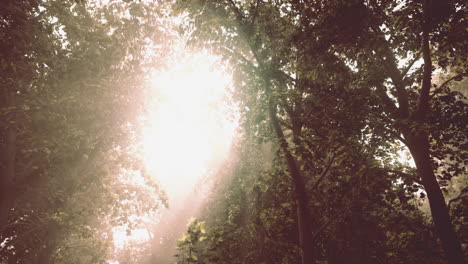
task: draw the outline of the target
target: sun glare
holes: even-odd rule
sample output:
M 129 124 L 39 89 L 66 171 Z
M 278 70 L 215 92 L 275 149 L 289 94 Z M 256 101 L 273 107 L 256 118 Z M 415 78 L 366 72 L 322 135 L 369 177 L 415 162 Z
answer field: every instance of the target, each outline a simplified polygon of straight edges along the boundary
M 219 63 L 216 57 L 204 52 L 202 53 L 181 55 L 168 71 L 154 73 L 151 78 L 152 98 L 148 98 L 151 106 L 148 110 L 147 123 L 144 133 L 143 149 L 147 166 L 167 192 L 170 200 L 191 190 L 199 179 L 206 174 L 225 158 L 231 142 L 236 126 L 236 121 L 228 116 L 232 116 L 229 100 L 230 77 Z
M 113 235 L 113 242 L 116 247 L 116 248 L 120 249 L 124 248 L 127 244 L 132 243 L 143 243 L 149 240 L 150 238 L 149 231 L 143 228 L 137 229 L 130 232 L 127 232 L 126 227 L 122 226 L 117 226 L 119 227 L 115 227 L 112 229 Z

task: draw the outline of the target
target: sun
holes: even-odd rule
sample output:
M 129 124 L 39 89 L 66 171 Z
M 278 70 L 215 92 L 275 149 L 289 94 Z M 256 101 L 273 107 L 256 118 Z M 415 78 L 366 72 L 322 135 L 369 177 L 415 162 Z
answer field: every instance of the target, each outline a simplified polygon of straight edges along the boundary
M 144 157 L 147 168 L 156 178 L 168 194 L 169 199 L 182 195 L 191 190 L 198 181 L 224 159 L 230 146 L 237 124 L 236 118 L 230 118 L 233 114 L 233 105 L 230 100 L 231 76 L 222 65 L 218 58 L 206 52 L 201 52 L 196 54 L 186 53 L 178 56 L 168 71 L 154 73 L 151 79 L 151 95 L 146 125 L 144 131 L 143 147 Z
M 231 99 L 231 76 L 219 59 L 208 52 L 202 52 L 196 53 L 184 52 L 174 57 L 173 61 L 167 69 L 163 71 L 152 72 L 148 78 L 149 82 L 148 86 L 149 92 L 146 99 L 146 114 L 143 118 L 143 138 L 141 143 L 146 170 L 164 190 L 168 196 L 170 207 L 180 205 L 182 201 L 191 195 L 197 183 L 229 158 L 228 153 L 238 125 L 238 112 L 236 103 Z M 150 231 L 145 228 L 138 228 L 127 234 L 127 226 L 115 226 L 112 230 L 115 248 L 122 250 L 126 245 L 144 243 L 151 238 Z M 130 180 L 136 184 L 144 184 L 138 173 L 133 175 Z M 146 222 L 154 221 L 156 217 L 146 217 L 133 215 L 129 218 L 143 217 Z

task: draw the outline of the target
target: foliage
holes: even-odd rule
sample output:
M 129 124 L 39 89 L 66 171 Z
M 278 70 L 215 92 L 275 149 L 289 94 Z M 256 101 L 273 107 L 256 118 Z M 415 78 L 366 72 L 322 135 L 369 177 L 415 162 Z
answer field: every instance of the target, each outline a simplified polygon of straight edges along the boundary
M 218 263 L 297 263 L 309 246 L 316 263 L 419 263 L 422 259 L 426 263 L 462 263 L 463 255 L 441 189 L 455 177 L 461 177 L 466 170 L 466 97 L 452 89 L 453 83 L 466 77 L 466 61 L 463 57 L 463 14 L 467 4 L 460 1 L 433 1 L 178 1 L 176 7 L 179 12 L 188 12 L 190 20 L 186 24 L 193 45 L 214 48 L 232 65 L 236 97 L 240 101 L 245 141 L 274 143 L 275 160 L 271 168 L 251 174 L 234 170 L 234 178 L 221 210 L 215 210 L 207 217 L 208 231 L 204 255 L 207 261 Z M 301 231 L 300 218 L 302 208 L 298 198 L 298 183 L 295 174 L 303 175 L 310 220 L 311 233 Z M 414 202 L 423 188 L 429 199 L 437 236 L 430 231 L 432 227 Z M 433 68 L 446 72 L 451 76 L 443 83 L 431 83 Z M 401 163 L 398 156 L 408 148 L 417 167 Z M 253 154 L 241 156 L 239 168 L 253 158 Z M 251 146 L 247 144 L 242 146 L 253 153 L 262 145 Z M 309 245 L 303 246 L 301 236 L 309 236 Z M 301 168 L 298 174 L 290 168 L 295 162 Z M 209 217 L 218 219 L 210 229 Z M 445 259 L 437 241 L 438 236 L 445 254 Z M 415 234 L 429 238 L 421 242 Z
M 186 264 L 184 263 L 198 263 L 197 250 L 197 244 L 207 238 L 202 235 L 206 232 L 205 229 L 205 223 L 197 220 L 198 219 L 191 219 L 188 226 L 187 233 L 177 243 L 177 249 L 182 253 L 175 256 L 180 260 L 176 263 Z
M 183 14 L 179 30 L 192 46 L 213 50 L 223 56 L 233 74 L 234 97 L 239 102 L 242 132 L 236 146 L 235 163 L 219 175 L 219 181 L 202 216 L 190 222 L 186 234 L 178 243 L 177 263 L 402 263 L 461 264 L 466 253 L 466 183 L 467 159 L 466 38 L 466 1 L 457 0 L 395 1 L 350 1 L 178 0 L 174 6 L 176 16 Z M 124 227 L 128 233 L 145 225 L 166 203 L 163 193 L 145 172 L 137 145 L 147 95 L 142 82 L 148 75 L 148 68 L 164 67 L 160 58 L 171 51 L 170 42 L 174 37 L 164 4 L 147 1 L 93 1 L 3 0 L 0 6 L 0 263 L 106 263 L 111 260 L 121 263 L 144 263 L 151 252 L 143 245 L 126 245 L 120 250 L 113 250 L 114 226 Z M 402 153 L 407 153 L 414 165 L 401 160 Z
M 132 229 L 139 226 L 130 216 L 139 212 L 156 212 L 163 202 L 158 187 L 146 179 L 145 188 L 126 182 L 123 178 L 132 176 L 143 167 L 132 145 L 138 138 L 136 118 L 142 111 L 141 77 L 144 73 L 142 66 L 154 62 L 142 59 L 152 47 L 148 40 L 158 40 L 159 34 L 155 29 L 154 6 L 134 3 L 116 2 L 102 7 L 91 1 L 1 1 L 0 14 L 1 115 L 2 125 L 0 142 L 2 151 L 1 184 L 0 263 L 104 263 L 112 254 L 112 226 L 125 225 Z M 130 9 L 130 15 L 125 14 L 126 9 Z

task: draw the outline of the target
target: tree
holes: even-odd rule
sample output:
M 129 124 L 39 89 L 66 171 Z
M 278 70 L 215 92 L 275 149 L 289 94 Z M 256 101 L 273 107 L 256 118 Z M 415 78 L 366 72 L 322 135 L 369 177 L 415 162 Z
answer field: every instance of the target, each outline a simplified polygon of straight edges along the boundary
M 335 162 L 316 190 L 309 206 L 310 212 L 321 212 L 312 214 L 315 228 L 313 248 L 317 261 L 329 263 L 421 263 L 443 263 L 442 259 L 437 256 L 440 252 L 422 214 L 412 201 L 413 191 L 406 188 L 404 183 L 397 183 L 392 173 L 386 172 L 374 158 L 376 153 L 363 153 L 350 148 L 347 153 L 341 153 L 335 157 Z M 245 136 L 238 146 L 237 161 L 224 169 L 218 177 L 222 183 L 212 196 L 200 220 L 206 221 L 206 239 L 196 243 L 197 259 L 201 263 L 300 263 L 300 248 L 298 243 L 296 215 L 293 199 L 293 188 L 287 175 L 287 169 L 280 151 L 276 151 L 276 146 L 269 144 L 259 145 L 254 138 Z M 307 166 L 317 165 L 313 159 L 305 158 Z M 271 151 L 276 154 L 274 159 L 264 157 L 271 156 Z M 310 191 L 314 181 L 306 188 Z
M 323 133 L 311 121 L 327 126 L 330 138 L 342 144 L 359 144 L 369 151 L 388 158 L 399 140 L 408 147 L 416 164 L 418 177 L 396 162 L 384 165 L 396 179 L 403 179 L 407 187 L 421 183 L 428 195 L 433 219 L 449 263 L 463 263 L 463 256 L 458 239 L 451 225 L 450 217 L 438 182 L 434 172 L 434 157 L 440 164 L 448 154 L 456 160 L 446 177 L 454 176 L 467 169 L 462 161 L 465 124 L 460 118 L 466 111 L 466 105 L 460 95 L 447 90 L 450 82 L 465 77 L 466 62 L 455 55 L 463 51 L 462 12 L 464 4 L 456 1 L 445 3 L 439 1 L 407 2 L 321 1 L 306 2 L 294 1 L 276 1 L 269 4 L 263 1 L 227 2 L 199 1 L 191 2 L 179 1 L 180 6 L 191 13 L 195 28 L 191 36 L 195 43 L 211 46 L 227 57 L 233 65 L 240 101 L 244 103 L 245 127 L 263 138 L 269 133 L 268 124 L 272 127 L 282 151 L 295 189 L 300 242 L 304 263 L 312 263 L 314 258 L 311 248 L 313 219 L 308 219 L 308 196 L 316 197 L 313 190 L 306 190 L 308 164 L 299 161 L 309 149 L 316 155 L 325 150 L 329 153 L 328 160 L 335 155 L 334 148 L 322 148 L 323 144 L 308 144 Z M 459 74 L 431 93 L 432 57 L 436 57 L 441 68 L 449 66 Z M 419 69 L 414 65 L 422 54 L 423 62 Z M 321 175 L 316 176 L 316 184 L 320 184 Z M 402 70 L 398 64 L 407 61 Z M 319 112 L 324 108 L 331 113 Z M 448 135 L 437 138 L 438 133 Z M 437 95 L 444 90 L 444 95 Z
M 452 228 L 450 218 L 443 195 L 434 172 L 435 167 L 433 158 L 441 159 L 444 155 L 452 155 L 458 157 L 451 176 L 466 170 L 461 158 L 463 152 L 459 148 L 442 154 L 444 147 L 448 145 L 458 146 L 465 141 L 461 133 L 463 125 L 452 119 L 451 127 L 436 127 L 441 123 L 431 118 L 442 114 L 435 105 L 439 99 L 431 96 L 431 78 L 434 66 L 432 61 L 435 54 L 441 68 L 448 66 L 447 62 L 461 71 L 459 78 L 465 75 L 466 63 L 453 59 L 453 52 L 461 51 L 459 40 L 450 36 L 457 33 L 464 34 L 458 30 L 460 23 L 460 14 L 457 8 L 462 4 L 457 2 L 425 1 L 421 3 L 410 3 L 402 1 L 398 7 L 396 3 L 385 3 L 379 5 L 357 1 L 355 3 L 342 5 L 338 3 L 323 4 L 325 8 L 334 8 L 339 11 L 335 14 L 325 15 L 319 28 L 333 23 L 340 28 L 337 32 L 341 37 L 330 41 L 326 47 L 331 51 L 344 57 L 357 65 L 357 70 L 364 84 L 371 88 L 372 93 L 379 99 L 383 106 L 378 112 L 379 118 L 392 128 L 394 136 L 403 135 L 400 139 L 409 149 L 415 162 L 418 173 L 429 199 L 433 220 L 449 263 L 463 263 L 463 255 L 457 236 Z M 458 95 L 448 91 L 447 96 L 458 102 L 461 108 L 456 110 L 451 106 L 451 114 L 458 117 L 467 108 Z M 358 25 L 345 18 L 339 21 L 340 12 L 346 12 L 350 10 L 356 10 L 361 14 Z M 413 64 L 422 55 L 423 67 L 411 72 Z M 447 134 L 450 140 L 442 142 L 435 138 L 438 133 Z M 402 69 L 398 68 L 399 61 L 408 56 L 409 63 Z M 445 49 L 451 50 L 452 54 L 447 54 Z M 349 39 L 353 39 L 354 43 L 349 43 Z M 311 31 L 318 27 L 310 27 Z M 432 144 L 439 141 L 438 146 Z
M 135 212 L 131 209 L 149 212 L 157 210 L 162 203 L 158 188 L 148 180 L 146 174 L 147 189 L 126 184 L 121 179 L 142 168 L 141 161 L 134 153 L 132 143 L 138 135 L 134 128 L 139 125 L 135 120 L 142 110 L 142 86 L 143 66 L 155 62 L 145 58 L 147 51 L 154 48 L 148 39 L 157 41 L 160 33 L 154 30 L 156 19 L 154 6 L 135 3 L 112 3 L 106 6 L 96 6 L 94 2 L 78 1 L 2 1 L 0 11 L 1 59 L 1 152 L 0 242 L 0 261 L 11 263 L 61 263 L 71 261 L 76 263 L 103 262 L 110 256 L 108 239 L 112 234 L 111 226 L 127 224 L 131 229 L 139 225 L 129 217 Z M 131 16 L 123 15 L 127 8 Z

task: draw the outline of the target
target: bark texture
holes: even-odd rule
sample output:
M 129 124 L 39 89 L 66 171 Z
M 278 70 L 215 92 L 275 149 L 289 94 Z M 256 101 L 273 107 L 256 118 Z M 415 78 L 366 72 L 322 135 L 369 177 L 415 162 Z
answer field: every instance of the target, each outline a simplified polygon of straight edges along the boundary
M 415 161 L 418 173 L 421 179 L 429 200 L 431 212 L 435 227 L 446 255 L 449 264 L 461 264 L 465 263 L 463 254 L 459 240 L 453 228 L 448 209 L 443 195 L 433 170 L 429 150 L 429 144 L 428 135 L 423 134 L 417 135 L 406 134 L 407 145 Z

